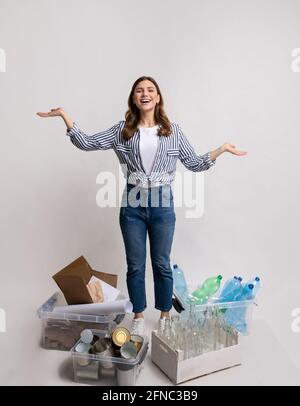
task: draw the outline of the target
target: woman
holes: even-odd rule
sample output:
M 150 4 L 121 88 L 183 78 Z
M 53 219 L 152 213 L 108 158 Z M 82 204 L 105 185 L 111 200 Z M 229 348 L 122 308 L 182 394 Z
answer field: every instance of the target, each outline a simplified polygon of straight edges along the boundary
M 203 155 L 197 155 L 178 125 L 170 122 L 164 110 L 163 99 L 158 85 L 154 79 L 146 75 L 137 79 L 133 85 L 128 100 L 129 108 L 125 116 L 125 121 L 120 121 L 112 127 L 95 135 L 89 136 L 80 130 L 76 123 L 70 119 L 62 108 L 51 109 L 48 113 L 36 113 L 41 117 L 51 117 L 58 116 L 62 117 L 67 127 L 67 134 L 75 146 L 85 151 L 114 149 L 122 166 L 127 182 L 123 195 L 120 211 L 119 220 L 125 246 L 127 265 L 127 284 L 129 296 L 133 306 L 134 318 L 132 324 L 132 332 L 136 334 L 143 334 L 144 328 L 144 317 L 143 313 L 146 307 L 145 278 L 146 248 L 147 232 L 149 236 L 151 260 L 154 278 L 155 302 L 155 308 L 160 311 L 159 328 L 162 328 L 172 306 L 173 279 L 170 263 L 170 255 L 176 218 L 174 212 L 173 195 L 170 183 L 175 179 L 176 164 L 178 157 L 187 169 L 197 172 L 207 170 L 215 164 L 216 158 L 226 151 L 239 156 L 247 154 L 245 152 L 236 150 L 234 145 L 226 143 L 218 148 Z

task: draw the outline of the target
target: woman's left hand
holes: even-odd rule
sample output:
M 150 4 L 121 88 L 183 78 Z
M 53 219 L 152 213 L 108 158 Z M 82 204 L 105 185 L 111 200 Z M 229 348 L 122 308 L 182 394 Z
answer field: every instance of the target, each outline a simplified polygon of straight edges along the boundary
M 232 144 L 228 143 L 224 143 L 221 148 L 222 152 L 229 152 L 235 155 L 242 156 L 247 154 L 247 152 L 246 151 L 242 151 L 236 150 L 236 146 Z

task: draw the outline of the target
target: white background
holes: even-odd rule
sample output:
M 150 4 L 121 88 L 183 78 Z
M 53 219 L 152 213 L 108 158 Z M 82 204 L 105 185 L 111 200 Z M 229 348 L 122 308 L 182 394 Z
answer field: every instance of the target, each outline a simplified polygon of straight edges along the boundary
M 291 379 L 299 379 L 300 361 L 300 334 L 292 331 L 292 310 L 300 307 L 299 238 L 299 151 L 300 117 L 299 112 L 300 74 L 292 71 L 292 50 L 300 47 L 300 1 L 176 0 L 113 0 L 109 1 L 49 0 L 0 0 L 0 47 L 6 52 L 6 73 L 0 72 L 1 196 L 1 264 L 0 307 L 7 312 L 7 333 L 0 333 L 1 362 L 0 383 L 50 384 L 56 381 L 39 374 L 26 375 L 30 357 L 38 346 L 39 323 L 35 311 L 56 289 L 52 275 L 82 254 L 96 270 L 119 274 L 119 287 L 126 293 L 126 268 L 124 247 L 118 222 L 119 208 L 97 208 L 96 197 L 99 186 L 95 183 L 99 171 L 119 172 L 117 158 L 112 151 L 85 152 L 75 148 L 66 135 L 64 122 L 58 118 L 40 119 L 35 112 L 62 106 L 88 135 L 103 130 L 124 118 L 129 92 L 134 81 L 143 74 L 153 76 L 160 85 L 169 119 L 180 124 L 197 153 L 204 153 L 229 141 L 249 154 L 243 158 L 224 153 L 207 173 L 195 175 L 199 182 L 204 178 L 204 216 L 194 219 L 186 218 L 184 209 L 176 208 L 177 221 L 171 260 L 181 266 L 190 282 L 201 282 L 205 277 L 221 273 L 226 279 L 235 274 L 248 278 L 259 275 L 263 284 L 253 318 L 260 320 L 292 368 Z M 148 259 L 147 273 L 148 315 L 153 314 L 153 286 L 151 265 Z M 178 162 L 178 172 L 187 170 Z

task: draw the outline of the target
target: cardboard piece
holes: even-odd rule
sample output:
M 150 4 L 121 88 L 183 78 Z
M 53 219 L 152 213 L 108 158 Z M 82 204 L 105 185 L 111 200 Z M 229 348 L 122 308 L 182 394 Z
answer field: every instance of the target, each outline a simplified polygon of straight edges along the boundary
M 63 293 L 67 302 L 69 305 L 78 304 L 84 304 L 93 303 L 93 300 L 89 292 L 87 285 L 92 277 L 93 276 L 103 281 L 116 288 L 117 286 L 117 280 L 118 276 L 114 274 L 105 273 L 93 270 L 84 257 L 81 256 L 52 276 L 53 278 Z

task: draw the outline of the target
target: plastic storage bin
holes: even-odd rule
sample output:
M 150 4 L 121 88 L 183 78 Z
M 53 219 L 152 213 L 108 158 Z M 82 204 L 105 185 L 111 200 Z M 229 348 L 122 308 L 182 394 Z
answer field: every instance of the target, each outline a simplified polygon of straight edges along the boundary
M 181 317 L 184 318 L 190 317 L 191 314 L 194 314 L 196 319 L 201 319 L 205 318 L 208 314 L 213 315 L 220 318 L 227 327 L 231 327 L 239 333 L 246 335 L 250 334 L 251 330 L 253 314 L 253 307 L 257 305 L 254 300 L 242 300 L 244 301 L 239 301 L 219 303 L 215 301 L 201 305 L 186 305 L 186 311 L 182 312 Z
M 204 375 L 241 364 L 241 355 L 239 338 L 240 332 L 235 328 L 234 323 L 245 333 L 249 334 L 251 330 L 253 306 L 256 304 L 252 299 L 246 301 L 219 303 L 213 303 L 193 306 L 180 314 L 177 321 L 184 329 L 181 327 L 170 332 L 165 336 L 163 332 L 152 331 L 152 342 L 151 353 L 152 361 L 176 384 Z M 241 324 L 233 322 L 240 318 L 242 320 Z
M 71 350 L 71 355 L 73 360 L 74 380 L 77 382 L 98 385 L 103 385 L 134 386 L 141 371 L 142 370 L 144 361 L 147 354 L 149 342 L 147 337 L 143 337 L 144 339 L 143 344 L 138 353 L 135 359 L 126 359 L 114 356 L 107 352 L 99 354 L 81 353 L 76 351 L 77 346 L 82 343 L 80 339 Z M 108 336 L 105 332 L 96 330 L 92 330 L 94 335 L 98 335 L 101 339 Z
M 70 350 L 74 345 L 78 339 L 82 330 L 87 329 L 95 329 L 99 330 L 110 331 L 114 329 L 118 323 L 122 321 L 125 315 L 123 314 L 115 314 L 98 316 L 92 315 L 87 315 L 64 313 L 57 313 L 54 311 L 54 307 L 59 306 L 63 306 L 67 304 L 62 292 L 57 292 L 46 301 L 38 310 L 38 315 L 42 322 L 42 346 L 47 349 L 65 350 L 66 351 Z M 119 299 L 124 298 L 120 296 Z

